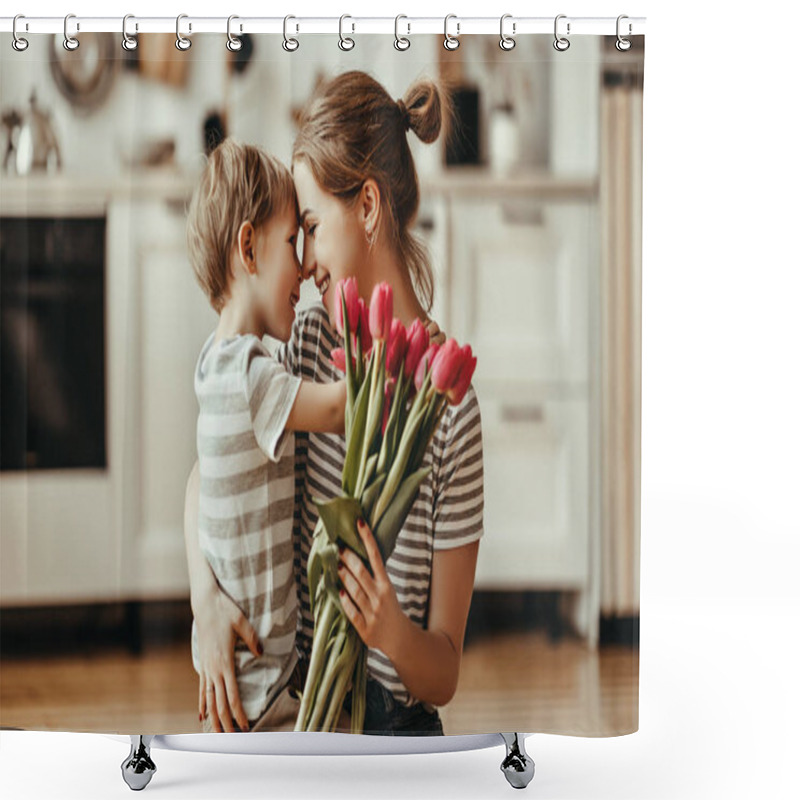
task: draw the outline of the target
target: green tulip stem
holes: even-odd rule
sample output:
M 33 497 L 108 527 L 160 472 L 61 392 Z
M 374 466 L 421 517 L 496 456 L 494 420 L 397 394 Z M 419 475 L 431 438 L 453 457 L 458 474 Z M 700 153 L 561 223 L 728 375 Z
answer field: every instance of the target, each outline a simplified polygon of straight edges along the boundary
M 315 700 L 318 691 L 325 654 L 325 648 L 320 646 L 316 648 L 312 646 L 312 654 L 305 686 L 303 693 L 295 730 L 307 730 L 306 721 L 311 707 L 319 705 Z M 326 598 L 322 600 L 319 620 L 313 638 L 327 641 L 330 637 L 332 625 L 338 612 L 333 602 Z
M 336 622 L 335 629 L 337 631 L 332 642 L 329 641 L 330 647 L 325 664 L 325 669 L 319 684 L 317 692 L 317 698 L 306 730 L 313 731 L 319 730 L 323 717 L 329 705 L 328 699 L 335 680 L 343 666 L 341 659 L 342 650 L 345 643 L 346 635 L 339 618 Z
M 357 643 L 352 640 L 360 637 L 349 627 L 343 631 L 344 639 L 342 650 L 338 657 L 339 669 L 331 691 L 328 707 L 321 729 L 325 731 L 332 731 L 337 725 L 347 691 L 350 685 L 354 669 L 357 663 L 358 657 Z

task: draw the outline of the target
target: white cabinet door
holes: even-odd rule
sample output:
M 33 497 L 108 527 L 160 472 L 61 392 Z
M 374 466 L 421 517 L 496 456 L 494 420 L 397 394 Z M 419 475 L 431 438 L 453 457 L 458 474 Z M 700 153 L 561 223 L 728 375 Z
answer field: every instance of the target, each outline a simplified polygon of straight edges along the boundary
M 133 256 L 130 279 L 131 328 L 127 346 L 130 397 L 125 412 L 125 447 L 129 449 L 124 483 L 126 559 L 130 561 L 130 590 L 144 597 L 184 595 L 189 587 L 183 533 L 183 515 L 186 480 L 196 457 L 196 430 L 197 408 L 193 385 L 194 365 L 205 340 L 218 320 L 196 282 L 188 260 L 183 209 L 160 202 L 142 203 L 131 206 Z
M 580 589 L 585 586 L 589 571 L 588 462 L 588 408 L 585 400 L 556 400 L 544 398 L 531 387 L 510 383 L 504 384 L 475 383 L 481 408 L 484 446 L 484 536 L 481 542 L 476 573 L 476 587 L 487 589 Z
M 452 199 L 452 248 L 448 272 L 450 335 L 471 344 L 478 360 L 474 381 L 482 412 L 484 448 L 485 534 L 480 547 L 475 586 L 486 589 L 541 589 L 586 591 L 590 583 L 591 477 L 589 332 L 592 324 L 590 265 L 593 213 L 587 203 L 549 203 L 539 200 Z
M 578 206 L 572 212 L 572 218 L 585 224 L 561 233 L 552 219 L 565 211 L 532 204 L 528 210 L 529 222 L 516 223 L 504 220 L 502 203 L 455 203 L 454 214 L 454 241 L 451 271 L 451 311 L 454 336 L 471 343 L 479 358 L 478 371 L 481 378 L 489 380 L 513 379 L 545 383 L 586 384 L 588 376 L 588 303 L 586 210 Z

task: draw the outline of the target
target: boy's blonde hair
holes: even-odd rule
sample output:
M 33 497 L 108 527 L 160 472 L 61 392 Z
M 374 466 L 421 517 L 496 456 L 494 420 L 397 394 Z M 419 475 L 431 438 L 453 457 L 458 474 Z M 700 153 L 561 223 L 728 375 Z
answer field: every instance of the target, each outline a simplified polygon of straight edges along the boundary
M 297 214 L 297 199 L 294 185 L 289 169 L 258 147 L 226 139 L 210 154 L 190 203 L 187 221 L 187 240 L 190 260 L 198 282 L 215 310 L 219 312 L 224 304 L 231 272 L 230 260 L 240 226 L 247 220 L 257 229 L 274 215 L 283 212 L 289 205 Z

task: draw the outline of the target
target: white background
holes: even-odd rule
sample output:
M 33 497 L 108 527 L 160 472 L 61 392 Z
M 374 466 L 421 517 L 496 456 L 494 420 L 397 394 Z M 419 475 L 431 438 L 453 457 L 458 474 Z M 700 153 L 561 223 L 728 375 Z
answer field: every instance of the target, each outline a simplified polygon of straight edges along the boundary
M 800 224 L 798 151 L 797 48 L 800 20 L 797 5 L 769 3 L 712 12 L 690 2 L 628 2 L 511 3 L 411 1 L 395 6 L 348 0 L 347 7 L 301 0 L 281 5 L 237 1 L 235 8 L 198 0 L 190 3 L 85 0 L 79 5 L 42 1 L 1 12 L 33 15 L 207 15 L 433 15 L 490 16 L 497 15 L 647 16 L 645 87 L 642 535 L 640 732 L 607 741 L 536 735 L 527 741 L 538 772 L 527 793 L 538 798 L 797 798 L 800 792 L 795 764 L 799 749 L 800 667 L 797 644 L 800 621 L 799 413 L 800 267 L 795 235 Z M 161 798 L 352 798 L 507 798 L 512 793 L 498 769 L 504 750 L 498 749 L 433 756 L 290 758 L 154 752 L 159 770 L 146 793 Z M 130 796 L 118 770 L 128 747 L 100 735 L 0 733 L 0 792 L 4 798 L 101 798 Z

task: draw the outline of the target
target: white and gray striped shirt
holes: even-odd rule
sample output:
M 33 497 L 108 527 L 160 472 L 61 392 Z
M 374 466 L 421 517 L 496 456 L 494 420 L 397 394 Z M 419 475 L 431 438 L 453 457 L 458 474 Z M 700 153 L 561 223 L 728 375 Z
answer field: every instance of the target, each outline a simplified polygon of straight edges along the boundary
M 386 566 L 401 607 L 408 617 L 422 628 L 426 628 L 433 551 L 463 546 L 475 541 L 483 535 L 483 468 L 481 418 L 476 394 L 472 386 L 458 407 L 449 407 L 426 452 L 423 463 L 433 469 L 424 483 L 397 540 L 396 547 Z M 341 474 L 345 452 L 344 436 L 297 432 L 295 477 L 296 499 L 294 534 L 295 566 L 300 589 L 300 611 L 297 645 L 302 656 L 309 658 L 313 633 L 313 619 L 310 613 L 307 577 L 307 559 L 318 514 L 311 498 L 328 499 L 341 495 Z M 297 315 L 290 341 L 278 350 L 275 357 L 285 363 L 288 370 L 304 379 L 326 384 L 342 378 L 330 362 L 331 349 L 342 346 L 341 339 L 331 324 L 324 306 L 318 304 Z M 406 689 L 390 660 L 378 649 L 370 649 L 368 656 L 368 674 L 389 689 L 401 704 L 410 705 L 418 702 Z
M 200 482 L 198 529 L 200 546 L 222 590 L 236 603 L 254 627 L 265 652 L 256 658 L 241 640 L 237 640 L 234 656 L 237 682 L 244 709 L 251 723 L 259 717 L 275 692 L 282 687 L 296 663 L 297 587 L 293 564 L 292 528 L 294 511 L 294 435 L 284 428 L 301 382 L 272 357 L 263 341 L 252 335 L 238 336 L 215 343 L 213 333 L 203 347 L 195 369 L 194 386 L 199 405 L 197 444 Z M 192 652 L 195 669 L 199 666 L 196 624 L 192 629 Z

